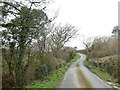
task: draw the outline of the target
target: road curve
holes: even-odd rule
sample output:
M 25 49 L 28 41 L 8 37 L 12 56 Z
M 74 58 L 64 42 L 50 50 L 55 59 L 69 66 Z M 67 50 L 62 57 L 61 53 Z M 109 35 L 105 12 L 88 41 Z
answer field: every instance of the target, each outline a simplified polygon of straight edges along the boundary
M 62 81 L 58 87 L 59 88 L 110 88 L 108 89 L 113 90 L 111 86 L 109 86 L 106 82 L 102 80 L 97 76 L 93 73 L 87 68 L 84 66 L 83 62 L 86 58 L 87 57 L 83 54 L 80 54 L 81 56 L 78 60 L 71 65 L 70 66 L 66 73 L 65 73 L 64 77 Z M 88 84 L 89 82 L 90 87 L 87 87 L 87 85 L 85 85 L 85 81 L 87 80 Z M 77 71 L 80 70 L 80 74 L 82 75 L 79 75 Z

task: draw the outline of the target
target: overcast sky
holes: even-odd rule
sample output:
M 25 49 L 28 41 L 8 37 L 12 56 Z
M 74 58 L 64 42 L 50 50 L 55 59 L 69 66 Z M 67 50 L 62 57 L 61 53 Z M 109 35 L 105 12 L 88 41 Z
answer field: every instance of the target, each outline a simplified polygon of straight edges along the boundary
M 66 44 L 69 46 L 76 46 L 79 48 L 77 49 L 82 49 L 83 47 L 82 43 L 84 39 L 84 38 L 89 37 L 99 36 L 103 36 L 107 35 L 107 36 L 111 35 L 112 30 L 114 26 L 118 25 L 118 3 L 120 0 L 54 0 L 54 4 L 53 2 L 48 8 L 54 11 L 59 9 L 58 17 L 56 18 L 55 22 L 59 23 L 59 22 L 63 24 L 68 23 L 73 25 L 80 29 L 79 31 L 80 35 L 80 37 L 71 40 L 70 43 Z

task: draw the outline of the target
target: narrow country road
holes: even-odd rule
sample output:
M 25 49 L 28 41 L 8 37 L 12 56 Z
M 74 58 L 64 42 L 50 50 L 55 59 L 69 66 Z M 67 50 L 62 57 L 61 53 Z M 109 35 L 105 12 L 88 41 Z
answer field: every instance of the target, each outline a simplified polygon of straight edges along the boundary
M 112 90 L 112 87 L 108 85 L 105 81 L 101 80 L 99 77 L 94 74 L 84 66 L 83 62 L 86 58 L 87 57 L 83 54 L 79 54 L 81 55 L 80 59 L 79 59 L 71 65 L 65 74 L 65 75 L 60 85 L 59 84 L 59 88 L 110 88 Z

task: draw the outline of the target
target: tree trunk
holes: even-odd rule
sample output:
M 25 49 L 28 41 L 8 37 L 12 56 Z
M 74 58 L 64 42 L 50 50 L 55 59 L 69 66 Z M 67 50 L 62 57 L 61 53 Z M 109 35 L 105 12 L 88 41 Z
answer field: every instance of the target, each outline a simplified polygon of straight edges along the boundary
M 16 83 L 18 87 L 23 87 L 24 86 L 26 82 L 25 81 L 25 77 L 24 64 L 23 60 L 24 58 L 25 48 L 24 43 L 21 43 L 20 46 L 19 51 L 19 55 L 18 60 L 16 66 Z
M 8 63 L 9 63 L 8 67 L 9 65 L 9 69 L 10 75 L 14 76 L 13 71 L 14 73 L 14 67 L 15 69 L 14 65 L 15 57 L 14 59 L 15 52 L 14 54 L 15 48 L 15 44 L 16 43 L 12 42 L 10 44 L 10 59 Z

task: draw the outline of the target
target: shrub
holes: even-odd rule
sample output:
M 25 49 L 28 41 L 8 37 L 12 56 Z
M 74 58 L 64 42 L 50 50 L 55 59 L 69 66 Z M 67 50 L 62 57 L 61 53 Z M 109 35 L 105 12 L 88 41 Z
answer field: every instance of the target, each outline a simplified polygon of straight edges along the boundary
M 35 78 L 37 79 L 44 80 L 48 73 L 48 67 L 44 64 L 45 65 L 41 65 L 36 69 Z
M 65 52 L 69 55 L 69 57 L 68 62 L 71 58 L 72 60 L 75 55 L 76 55 L 76 51 L 75 48 L 67 47 L 66 47 L 62 50 Z
M 13 76 L 9 75 L 3 75 L 2 78 L 2 88 L 12 88 L 16 86 L 15 82 L 15 78 Z

